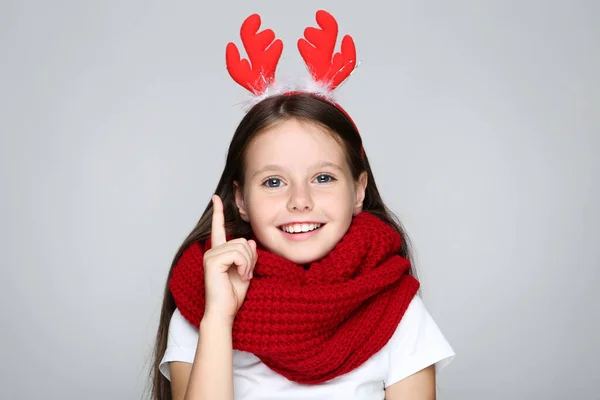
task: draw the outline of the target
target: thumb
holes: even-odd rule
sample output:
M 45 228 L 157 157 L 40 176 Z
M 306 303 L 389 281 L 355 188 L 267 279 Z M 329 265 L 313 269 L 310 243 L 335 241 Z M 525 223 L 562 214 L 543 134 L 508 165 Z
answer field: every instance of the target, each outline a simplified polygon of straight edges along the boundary
M 257 259 L 257 245 L 255 241 L 255 240 L 250 239 L 249 241 L 248 239 L 248 244 L 249 244 L 252 251 L 253 263 L 253 264 L 256 263 Z

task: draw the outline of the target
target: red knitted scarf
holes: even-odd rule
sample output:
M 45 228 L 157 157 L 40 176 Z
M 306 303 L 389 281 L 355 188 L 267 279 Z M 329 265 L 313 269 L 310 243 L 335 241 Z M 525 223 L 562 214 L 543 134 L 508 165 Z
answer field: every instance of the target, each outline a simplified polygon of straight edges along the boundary
M 362 364 L 385 345 L 394 333 L 408 305 L 418 290 L 419 282 L 408 273 L 410 262 L 397 254 L 401 244 L 401 238 L 390 226 L 371 214 L 364 212 L 354 217 L 347 233 L 329 254 L 306 269 L 272 253 L 259 249 L 253 277 L 244 302 L 236 315 L 233 328 L 233 348 L 255 354 L 269 368 L 295 382 L 311 384 L 324 382 L 349 372 Z M 198 327 L 204 312 L 203 246 L 197 242 L 186 249 L 172 272 L 170 288 L 180 312 L 189 322 Z

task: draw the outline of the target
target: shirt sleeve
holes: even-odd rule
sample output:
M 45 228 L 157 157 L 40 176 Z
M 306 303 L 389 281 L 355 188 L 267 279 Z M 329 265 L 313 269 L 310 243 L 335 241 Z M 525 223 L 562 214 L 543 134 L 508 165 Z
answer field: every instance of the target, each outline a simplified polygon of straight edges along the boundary
M 385 388 L 427 367 L 435 365 L 436 375 L 451 362 L 455 355 L 454 351 L 427 310 L 421 297 L 417 294 L 410 303 L 396 331 L 389 342 L 389 366 Z
M 167 343 L 167 347 L 164 355 L 159 365 L 159 370 L 166 378 L 170 380 L 170 372 L 168 363 L 174 361 L 186 362 L 191 364 L 194 360 L 198 341 L 199 333 L 197 328 L 196 328 L 184 318 L 178 309 L 175 309 L 170 321 Z

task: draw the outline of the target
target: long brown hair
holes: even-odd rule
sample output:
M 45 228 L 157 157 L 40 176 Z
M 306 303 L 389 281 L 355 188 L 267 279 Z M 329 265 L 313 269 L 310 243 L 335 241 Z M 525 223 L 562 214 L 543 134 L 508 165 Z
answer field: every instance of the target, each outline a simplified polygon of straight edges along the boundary
M 215 192 L 223 200 L 225 223 L 227 234 L 236 237 L 250 238 L 251 226 L 240 218 L 235 202 L 233 181 L 237 181 L 243 188 L 244 162 L 247 148 L 253 139 L 267 129 L 287 120 L 292 119 L 315 124 L 334 135 L 344 148 L 351 171 L 355 181 L 364 170 L 368 175 L 368 182 L 362 209 L 377 216 L 391 226 L 401 235 L 403 244 L 399 254 L 413 262 L 409 240 L 399 220 L 384 204 L 375 182 L 366 153 L 363 153 L 362 141 L 354 124 L 342 110 L 331 103 L 317 96 L 306 93 L 295 93 L 270 97 L 257 104 L 244 116 L 236 130 L 230 144 L 225 167 Z M 173 269 L 185 249 L 193 242 L 206 240 L 210 235 L 212 218 L 212 204 L 209 202 L 197 224 L 179 248 L 172 262 L 164 292 L 164 297 L 153 357 L 153 367 L 151 373 L 153 400 L 172 400 L 170 382 L 159 372 L 159 364 L 166 350 L 169 324 L 176 305 L 169 287 L 169 282 Z M 410 273 L 414 275 L 414 271 L 411 267 Z

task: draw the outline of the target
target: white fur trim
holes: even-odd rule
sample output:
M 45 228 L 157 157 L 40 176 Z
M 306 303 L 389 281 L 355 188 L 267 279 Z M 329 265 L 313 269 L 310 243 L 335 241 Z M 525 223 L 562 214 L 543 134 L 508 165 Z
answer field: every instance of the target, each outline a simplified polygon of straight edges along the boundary
M 298 83 L 293 84 L 282 82 L 278 80 L 270 84 L 262 94 L 256 95 L 249 92 L 250 98 L 241 103 L 243 108 L 246 112 L 255 105 L 268 98 L 288 92 L 298 92 L 313 93 L 333 102 L 335 102 L 334 91 L 330 89 L 328 83 L 324 83 L 315 81 L 312 75 L 308 74 L 305 78 Z M 360 64 L 360 60 L 355 66 L 353 70 L 348 77 L 338 85 L 338 88 L 344 84 L 347 80 L 355 71 Z

